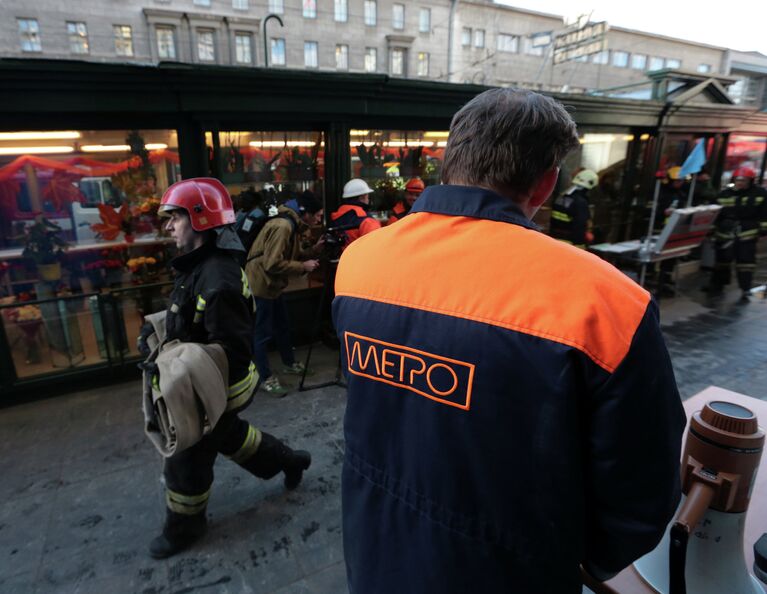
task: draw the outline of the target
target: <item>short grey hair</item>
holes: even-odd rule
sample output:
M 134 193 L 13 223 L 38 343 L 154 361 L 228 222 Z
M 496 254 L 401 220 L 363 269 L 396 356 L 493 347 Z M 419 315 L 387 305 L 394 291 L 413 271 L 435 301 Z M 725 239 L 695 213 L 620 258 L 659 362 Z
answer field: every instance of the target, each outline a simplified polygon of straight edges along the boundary
M 449 184 L 470 185 L 511 192 L 514 198 L 525 196 L 545 172 L 560 165 L 565 156 L 579 144 L 575 123 L 564 107 L 552 98 L 528 90 L 512 88 L 495 88 L 477 95 L 455 114 L 452 121 L 441 173 L 442 183 Z

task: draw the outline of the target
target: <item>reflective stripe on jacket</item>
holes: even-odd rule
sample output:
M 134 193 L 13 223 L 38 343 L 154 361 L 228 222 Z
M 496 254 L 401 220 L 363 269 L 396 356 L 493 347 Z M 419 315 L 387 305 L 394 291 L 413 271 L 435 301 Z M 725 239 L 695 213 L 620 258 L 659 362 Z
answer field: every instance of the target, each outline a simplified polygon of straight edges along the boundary
M 228 368 L 228 399 L 227 410 L 239 410 L 248 404 L 259 377 L 251 358 L 254 302 L 245 273 L 231 254 L 217 248 L 211 243 L 206 243 L 202 247 L 174 259 L 171 263 L 176 272 L 176 276 L 166 319 L 167 340 L 208 344 L 216 343 L 222 346 L 227 356 Z
M 761 232 L 767 231 L 767 191 L 757 185 L 743 190 L 728 188 L 717 198 L 717 203 L 723 207 L 717 219 L 715 237 L 720 243 L 735 239 L 746 241 L 756 240 Z
M 607 572 L 621 569 L 657 544 L 679 500 L 679 456 L 685 418 L 654 305 L 647 292 L 601 259 L 540 234 L 509 199 L 479 188 L 442 185 L 428 187 L 405 219 L 357 241 L 340 258 L 333 311 L 348 382 L 342 497 L 344 544 L 351 593 L 431 592 L 580 593 L 579 563 L 585 561 Z

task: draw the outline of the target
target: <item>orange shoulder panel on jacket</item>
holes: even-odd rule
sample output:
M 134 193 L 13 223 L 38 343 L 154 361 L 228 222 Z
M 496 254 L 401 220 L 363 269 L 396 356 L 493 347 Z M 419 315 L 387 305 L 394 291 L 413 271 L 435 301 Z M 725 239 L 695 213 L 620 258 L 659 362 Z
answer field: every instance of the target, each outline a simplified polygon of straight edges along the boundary
M 336 295 L 355 297 L 434 312 L 486 323 L 576 347 L 609 372 L 613 372 L 625 356 L 650 300 L 648 293 L 611 265 L 589 253 L 518 225 L 482 219 L 418 212 L 404 218 L 400 222 L 357 240 L 343 254 L 336 279 Z

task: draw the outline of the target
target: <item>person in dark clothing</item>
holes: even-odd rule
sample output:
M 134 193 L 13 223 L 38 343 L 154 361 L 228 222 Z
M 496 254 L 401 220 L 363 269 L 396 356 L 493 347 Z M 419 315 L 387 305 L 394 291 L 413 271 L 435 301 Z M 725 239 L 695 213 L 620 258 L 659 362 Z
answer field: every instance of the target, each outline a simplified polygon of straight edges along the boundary
M 237 260 L 243 248 L 232 227 L 235 220 L 231 199 L 222 182 L 211 178 L 196 178 L 178 182 L 169 187 L 161 200 L 160 215 L 170 218 L 165 226 L 181 252 L 171 263 L 176 274 L 166 317 L 166 340 L 220 345 L 226 354 L 228 365 L 228 400 L 226 410 L 212 431 L 191 447 L 166 458 L 163 473 L 166 491 L 166 516 L 162 533 L 151 541 L 149 551 L 153 558 L 165 558 L 186 549 L 204 534 L 207 526 L 206 508 L 213 480 L 213 465 L 218 454 L 223 454 L 257 477 L 267 479 L 283 472 L 286 489 L 295 489 L 312 460 L 307 451 L 294 451 L 277 438 L 252 426 L 237 416 L 250 402 L 259 378 L 251 359 L 251 335 L 254 302 L 246 277 Z
M 733 187 L 725 189 L 717 199 L 717 203 L 723 207 L 717 219 L 714 236 L 715 242 L 715 267 L 712 274 L 709 292 L 714 295 L 722 294 L 724 286 L 730 283 L 731 265 L 734 259 L 738 283 L 742 292 L 741 300 L 745 302 L 749 300 L 753 274 L 756 267 L 756 246 L 759 235 L 767 234 L 767 191 L 754 183 L 756 172 L 748 167 L 739 167 L 732 173 Z
M 284 396 L 289 390 L 281 384 L 277 375 L 273 374 L 269 361 L 267 348 L 271 338 L 275 340 L 283 364 L 282 373 L 302 376 L 305 371 L 303 363 L 296 361 L 291 341 L 288 314 L 283 294 L 290 280 L 313 272 L 319 265 L 317 254 L 321 246 L 321 241 L 307 251 L 301 248 L 301 236 L 308 228 L 320 224 L 323 215 L 322 204 L 308 191 L 296 199 L 291 199 L 277 209 L 277 215 L 271 218 L 257 235 L 248 253 L 245 271 L 256 301 L 256 313 L 253 331 L 253 357 L 263 383 L 260 389 L 278 396 Z
M 556 239 L 575 246 L 584 249 L 588 243 L 587 238 L 591 217 L 588 196 L 589 192 L 598 185 L 599 177 L 593 170 L 583 169 L 574 176 L 571 187 L 554 201 L 551 212 L 550 228 L 550 235 Z
M 614 267 L 589 253 L 539 233 L 531 219 L 552 193 L 564 157 L 579 144 L 576 127 L 566 109 L 552 98 L 523 89 L 495 88 L 474 97 L 453 117 L 441 172 L 443 184 L 426 187 L 407 217 L 350 245 L 339 261 L 333 312 L 348 384 L 344 423 L 345 451 L 342 478 L 342 520 L 348 585 L 351 594 L 582 593 L 580 564 L 596 579 L 606 580 L 658 545 L 680 499 L 680 453 L 685 416 L 659 324 L 657 306 L 648 293 Z
M 685 207 L 688 195 L 688 186 L 684 179 L 680 177 L 681 166 L 668 167 L 665 173 L 665 179 L 662 184 L 659 192 L 658 203 L 656 208 L 653 229 L 653 234 L 660 234 L 673 210 Z M 677 262 L 676 258 L 670 258 L 655 264 L 655 271 L 657 282 L 656 297 L 673 297 L 677 294 L 674 285 L 674 272 Z

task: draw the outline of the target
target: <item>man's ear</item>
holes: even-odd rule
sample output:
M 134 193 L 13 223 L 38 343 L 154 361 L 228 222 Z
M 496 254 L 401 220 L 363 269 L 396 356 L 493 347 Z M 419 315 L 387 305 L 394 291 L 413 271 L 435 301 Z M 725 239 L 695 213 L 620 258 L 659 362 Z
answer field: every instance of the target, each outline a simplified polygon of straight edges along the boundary
M 535 208 L 540 207 L 549 197 L 552 193 L 556 185 L 559 173 L 559 167 L 553 167 L 545 172 L 535 183 L 532 188 L 530 194 L 530 205 Z

